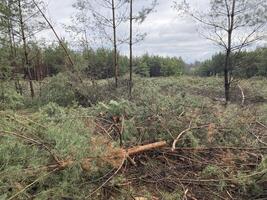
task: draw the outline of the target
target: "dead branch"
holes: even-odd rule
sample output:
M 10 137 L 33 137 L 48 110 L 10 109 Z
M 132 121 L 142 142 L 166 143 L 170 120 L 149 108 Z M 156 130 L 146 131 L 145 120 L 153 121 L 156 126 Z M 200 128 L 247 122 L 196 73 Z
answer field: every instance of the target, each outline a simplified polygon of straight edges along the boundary
M 255 122 L 264 128 L 267 129 L 267 126 L 261 122 L 257 121 Z
M 38 10 L 41 14 L 44 19 L 47 23 L 53 32 L 57 39 L 60 45 L 64 51 L 64 52 L 68 59 L 70 64 L 71 64 L 73 72 L 74 71 L 76 71 L 75 68 L 73 60 L 70 55 L 70 54 L 67 49 L 64 45 L 62 41 L 59 36 L 55 30 L 53 26 L 44 13 L 40 7 L 36 2 L 35 0 L 32 0 L 34 4 Z M 78 77 L 80 82 L 83 83 L 83 82 L 82 78 L 78 75 L 78 72 L 77 75 Z
M 116 174 L 120 171 L 123 166 L 126 159 L 126 155 L 125 155 L 122 161 L 120 166 L 119 167 L 112 175 L 113 176 L 111 176 L 102 184 L 96 189 L 85 198 L 86 199 L 90 198 L 90 197 L 106 185 Z
M 241 92 L 242 98 L 242 104 L 241 105 L 243 106 L 245 102 L 245 97 L 244 92 L 241 86 L 238 84 L 238 86 Z
M 125 121 L 124 123 L 125 120 L 123 114 L 122 116 L 121 129 L 119 133 L 120 135 L 120 143 L 121 147 L 123 144 L 123 140 L 122 142 L 123 138 L 122 140 L 123 136 L 124 129 L 124 125 Z
M 107 136 L 109 136 L 109 138 L 113 140 L 113 139 L 107 130 L 103 127 L 97 123 L 95 121 L 95 125 L 106 133 Z
M 245 148 L 239 147 L 229 147 L 223 146 L 219 146 L 217 147 L 187 147 L 177 148 L 174 150 L 187 151 L 202 151 L 219 150 L 237 150 L 241 151 L 243 150 L 252 151 L 256 151 L 267 150 L 267 147 L 262 147 L 256 148 L 250 147 L 252 148 L 246 147 L 247 148 L 243 147 Z M 168 147 L 166 150 L 170 150 Z
M 16 198 L 17 197 L 22 193 L 35 184 L 40 181 L 47 176 L 48 176 L 57 170 L 58 169 L 54 169 L 54 170 L 50 172 L 45 174 L 38 178 L 34 181 L 25 187 L 14 195 L 7 200 L 12 200 Z
M 259 136 L 258 136 L 254 133 L 252 131 L 248 130 L 248 132 L 256 138 L 258 142 L 262 144 L 267 146 L 267 143 L 266 143 L 259 138 Z
M 58 40 L 66 55 L 71 65 L 74 66 L 74 63 L 70 56 L 70 55 L 65 47 L 62 42 L 54 28 L 50 22 L 47 18 L 44 13 L 39 6 L 35 1 L 36 0 L 32 0 L 34 4 L 45 20 L 48 24 L 51 29 Z

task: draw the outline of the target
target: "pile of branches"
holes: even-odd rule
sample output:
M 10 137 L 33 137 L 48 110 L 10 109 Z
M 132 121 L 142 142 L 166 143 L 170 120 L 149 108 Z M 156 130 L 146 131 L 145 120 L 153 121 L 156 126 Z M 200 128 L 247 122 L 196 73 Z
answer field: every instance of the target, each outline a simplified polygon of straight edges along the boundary
M 206 199 L 257 199 L 263 199 L 266 195 L 266 156 L 266 125 L 253 117 L 253 113 L 244 112 L 231 116 L 226 120 L 230 121 L 239 114 L 240 119 L 238 123 L 247 124 L 246 128 L 250 135 L 249 142 L 255 142 L 250 146 L 245 144 L 241 147 L 221 147 L 215 146 L 217 138 L 224 134 L 229 135 L 228 130 L 232 131 L 231 127 L 225 127 L 215 120 L 209 123 L 197 120 L 206 115 L 208 111 L 202 107 L 193 109 L 191 108 L 185 109 L 178 115 L 170 116 L 171 123 L 167 123 L 167 116 L 158 114 L 147 116 L 142 124 L 138 120 L 138 129 L 143 130 L 157 124 L 157 131 L 165 130 L 168 138 L 160 141 L 154 139 L 143 141 L 139 144 L 126 145 L 122 139 L 126 128 L 125 121 L 132 119 L 124 113 L 120 115 L 108 113 L 101 113 L 97 116 L 81 116 L 80 112 L 69 115 L 59 108 L 48 108 L 49 117 L 39 117 L 6 113 L 0 113 L 2 122 L 0 132 L 0 140 L 8 142 L 18 140 L 23 144 L 25 149 L 36 147 L 34 153 L 40 153 L 40 157 L 44 157 L 43 163 L 33 169 L 25 164 L 23 170 L 34 180 L 26 184 L 19 183 L 19 187 L 11 185 L 10 188 L 17 188 L 8 199 L 15 199 L 23 195 L 34 197 L 35 193 L 30 195 L 28 191 L 40 182 L 53 175 L 60 176 L 62 171 L 67 172 L 76 166 L 80 169 L 79 174 L 85 181 L 79 189 L 88 185 L 88 175 L 93 187 L 83 189 L 87 192 L 86 199 L 98 197 L 99 193 L 103 194 L 102 199 L 116 198 L 120 195 L 134 199 L 144 196 L 144 192 L 150 192 L 154 199 L 166 199 L 164 194 L 175 195 L 180 194 L 179 198 L 184 200 L 189 199 L 197 200 Z M 182 143 L 184 138 L 192 131 L 207 135 L 207 143 L 196 147 L 185 147 Z M 177 134 L 173 131 L 178 127 L 170 128 L 174 121 L 183 125 L 183 131 Z M 107 168 L 110 170 L 102 172 L 101 177 L 93 177 L 95 167 L 97 172 Z M 212 112 L 221 117 L 223 112 L 218 108 L 213 108 Z M 123 181 L 115 182 L 117 176 L 124 176 Z M 58 136 L 58 128 L 62 133 L 70 132 L 66 135 Z M 81 137 L 76 143 L 71 140 Z M 59 148 L 57 143 L 65 143 Z M 240 137 L 241 142 L 248 138 Z M 5 168 L 8 163 L 1 163 Z M 128 191 L 125 193 L 121 194 L 121 191 Z M 38 157 L 35 162 L 39 162 Z M 130 192 L 134 188 L 135 192 Z M 178 199 L 173 197 L 168 199 Z M 196 119 L 194 123 L 192 118 Z M 151 135 L 155 135 L 152 131 Z M 20 158 L 12 158 L 15 160 Z
M 226 147 L 204 148 L 179 148 L 174 151 L 170 148 L 166 148 L 138 156 L 135 160 L 138 160 L 138 167 L 130 167 L 127 173 L 127 181 L 136 187 L 143 188 L 144 185 L 152 192 L 157 199 L 163 199 L 162 192 L 163 191 L 173 194 L 180 192 L 181 199 L 191 199 L 195 200 L 208 199 L 263 199 L 267 196 L 266 183 L 267 185 L 266 176 L 267 172 L 266 168 L 258 168 L 264 161 L 263 155 L 266 153 L 267 148 L 244 148 Z M 253 190 L 256 184 L 259 189 L 258 191 Z
M 232 129 L 229 127 L 224 127 L 215 123 L 211 123 L 193 126 L 191 121 L 184 118 L 184 124 L 186 123 L 190 125 L 175 136 L 172 132 L 172 130 L 168 130 L 172 139 L 167 141 L 163 148 L 147 149 L 148 151 L 139 151 L 138 154 L 131 155 L 125 162 L 125 166 L 121 169 L 121 173 L 126 177 L 125 181 L 116 185 L 111 185 L 106 182 L 102 187 L 102 193 L 105 194 L 104 199 L 112 196 L 115 198 L 123 191 L 128 191 L 129 198 L 136 199 L 135 196 L 144 196 L 145 191 L 150 191 L 154 199 L 166 199 L 165 192 L 173 196 L 169 199 L 176 199 L 179 193 L 179 198 L 185 200 L 190 199 L 194 200 L 209 199 L 260 199 L 264 199 L 267 195 L 267 181 L 266 154 L 267 150 L 266 139 L 266 127 L 262 122 L 258 121 L 256 116 L 249 112 L 249 118 L 246 113 L 239 116 L 243 123 L 249 138 L 246 144 L 239 146 L 223 146 L 215 145 L 216 141 L 212 143 L 215 138 L 214 132 L 220 133 Z M 112 140 L 120 140 L 121 145 L 123 145 L 122 139 L 125 116 L 120 116 L 106 117 L 101 116 L 94 121 L 97 125 L 96 133 L 107 136 Z M 204 131 L 208 132 L 208 139 L 207 143 L 197 147 L 181 147 L 180 143 L 188 132 L 195 131 Z M 130 193 L 131 188 L 135 188 L 140 192 Z M 161 125 L 164 129 L 168 128 L 162 124 Z M 252 145 L 248 145 L 250 141 Z M 184 114 L 183 112 L 179 117 Z

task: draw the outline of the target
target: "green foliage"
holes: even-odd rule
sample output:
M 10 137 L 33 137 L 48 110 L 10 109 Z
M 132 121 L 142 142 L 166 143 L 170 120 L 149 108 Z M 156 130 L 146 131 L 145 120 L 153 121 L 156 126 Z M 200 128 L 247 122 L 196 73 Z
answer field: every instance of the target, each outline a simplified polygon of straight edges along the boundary
M 107 104 L 101 103 L 99 104 L 100 108 L 99 108 L 102 112 L 106 112 L 109 116 L 114 116 L 129 115 L 132 110 L 130 107 L 131 103 L 125 100 L 122 100 L 118 102 L 113 100 L 112 100 Z
M 212 147 L 223 146 L 246 147 L 259 147 L 260 143 L 252 135 L 247 132 L 252 119 L 264 123 L 267 117 L 265 112 L 267 108 L 265 104 L 251 104 L 251 106 L 241 108 L 236 104 L 230 104 L 226 107 L 218 102 L 211 99 L 216 91 L 220 91 L 222 80 L 218 78 L 183 77 L 155 78 L 141 78 L 134 75 L 135 83 L 131 101 L 125 100 L 128 96 L 122 83 L 116 92 L 109 86 L 110 82 L 105 80 L 98 81 L 95 87 L 86 81 L 86 87 L 80 89 L 81 85 L 69 81 L 62 73 L 58 75 L 43 81 L 40 100 L 44 91 L 51 100 L 47 100 L 39 110 L 33 111 L 29 109 L 17 112 L 11 111 L 0 111 L 0 130 L 15 132 L 34 139 L 43 143 L 60 159 L 74 161 L 73 165 L 61 171 L 56 172 L 44 178 L 20 195 L 22 200 L 27 195 L 32 195 L 39 199 L 51 198 L 56 199 L 67 198 L 83 199 L 102 183 L 104 179 L 98 180 L 112 170 L 113 166 L 97 159 L 106 156 L 112 146 L 119 147 L 118 132 L 117 128 L 112 131 L 111 125 L 122 129 L 122 138 L 124 147 L 128 147 L 165 140 L 171 145 L 173 141 L 181 132 L 190 126 L 195 127 L 203 125 L 215 125 L 208 127 L 190 130 L 183 135 L 177 143 L 177 147 Z M 46 173 L 39 168 L 56 163 L 50 153 L 44 149 L 42 145 L 36 145 L 10 134 L 1 134 L 0 139 L 0 165 L 1 172 L 0 185 L 0 194 L 4 194 L 8 197 L 17 192 L 17 182 L 24 187 Z M 266 177 L 262 172 L 266 169 L 266 158 L 257 168 L 249 170 L 246 165 L 234 170 L 227 168 L 223 169 L 215 163 L 204 165 L 204 169 L 200 168 L 198 175 L 204 179 L 218 179 L 223 181 L 216 182 L 218 193 L 230 185 L 221 179 L 234 178 L 237 182 L 236 189 L 241 193 L 262 194 L 262 184 Z M 77 99 L 77 94 L 73 93 L 73 88 L 78 89 L 96 95 L 94 105 L 86 108 L 71 103 Z M 123 173 L 105 185 L 104 190 L 120 189 L 121 200 L 129 195 L 129 191 L 119 185 L 126 183 Z M 254 78 L 249 80 L 249 88 L 244 87 L 247 93 L 260 90 L 261 95 L 266 98 L 265 84 L 266 80 L 262 78 Z M 138 166 L 141 159 L 142 165 L 148 173 L 152 169 L 160 170 L 159 166 L 171 165 L 162 162 L 163 160 L 152 159 L 143 163 L 142 156 L 137 160 Z M 162 191 L 160 187 L 156 193 L 166 199 L 179 199 L 183 193 L 179 191 Z M 80 162 L 85 158 L 93 159 L 89 171 L 84 171 Z M 156 195 L 147 188 L 138 195 L 149 198 Z M 106 140 L 104 131 L 95 125 L 97 123 L 110 132 L 110 136 L 115 140 Z M 236 162 L 238 167 L 244 158 L 230 156 L 232 162 Z M 202 158 L 202 153 L 194 153 L 192 159 Z M 71 92 L 71 98 L 67 98 L 65 92 L 68 88 Z M 101 195 L 96 194 L 96 200 Z M 211 153 L 212 160 L 215 154 Z M 209 91 L 203 95 L 203 91 Z M 26 97 L 22 97 L 22 103 Z M 30 169 L 31 174 L 26 173 Z M 60 105 L 58 103 L 67 102 Z M 184 163 L 180 163 L 182 168 Z
M 90 142 L 90 138 L 92 133 L 85 126 L 82 120 L 78 119 L 73 119 L 72 113 L 67 114 L 64 109 L 54 104 L 49 104 L 42 109 L 42 116 L 44 112 L 45 113 L 43 121 L 50 127 L 45 133 L 46 139 L 51 143 L 55 144 L 54 151 L 62 158 L 66 159 L 70 157 L 75 160 L 80 160 L 78 159 L 84 158 L 90 154 L 93 155 L 88 150 Z M 67 111 L 70 112 L 72 111 Z
M 255 176 L 254 179 L 257 179 L 258 182 L 263 182 L 263 184 L 266 179 L 267 181 L 267 155 L 264 155 L 261 162 L 258 167 L 256 171 L 257 172 L 259 173 L 258 176 Z
M 220 180 L 218 187 L 219 190 L 222 191 L 223 191 L 226 186 L 227 186 L 225 181 L 223 180 L 224 178 L 224 174 L 222 170 L 222 169 L 215 165 L 210 165 L 206 166 L 203 170 L 202 169 L 201 176 L 206 179 L 211 179 Z
M 187 147 L 191 147 L 195 148 L 201 145 L 198 144 L 200 143 L 198 138 L 191 132 L 188 132 L 185 136 L 181 146 Z
M 14 88 L 14 87 L 9 85 L 8 82 L 6 82 L 0 81 L 0 91 L 1 89 L 0 98 L 0 110 L 5 109 L 18 109 L 23 107 L 24 105 L 24 97 L 17 93 L 17 92 Z
M 56 103 L 61 106 L 65 106 L 73 104 L 75 100 L 75 93 L 71 84 L 71 83 L 66 75 L 62 74 L 58 74 L 57 76 L 52 77 L 48 79 L 46 79 L 47 83 L 44 86 L 41 91 L 39 100 L 42 105 L 52 102 Z
M 145 62 L 140 62 L 138 65 L 138 66 L 135 71 L 135 72 L 143 77 L 149 77 L 150 74 L 149 73 L 150 69 L 149 71 L 149 67 L 147 63 Z
M 83 159 L 90 157 L 102 157 L 106 150 L 103 144 L 99 142 L 99 146 L 92 142 L 93 134 L 94 130 L 86 126 L 82 118 L 79 117 L 81 113 L 86 112 L 81 109 L 64 108 L 51 103 L 41 108 L 40 111 L 30 115 L 18 115 L 13 112 L 5 112 L 1 113 L 0 122 L 0 131 L 4 130 L 17 133 L 40 142 L 47 146 L 51 151 L 47 151 L 42 145 L 38 145 L 11 134 L 5 134 L 0 136 L 0 167 L 1 171 L 0 186 L 0 194 L 10 197 L 18 192 L 22 188 L 48 173 L 45 168 L 50 165 L 54 165 L 55 161 L 52 159 L 51 152 L 61 160 L 67 161 L 69 160 L 75 162 L 64 170 L 60 170 L 44 177 L 37 182 L 29 189 L 22 193 L 19 198 L 24 199 L 29 195 L 33 195 L 38 199 L 48 199 L 46 198 L 60 199 L 65 197 L 80 198 L 84 199 L 96 186 L 92 183 L 88 183 L 89 179 L 95 180 L 100 178 L 112 169 L 109 165 L 102 167 L 95 162 L 91 163 L 91 170 L 87 172 L 83 171 L 80 164 Z M 16 129 L 23 130 L 22 134 Z
M 0 47 L 0 80 L 9 80 L 11 77 L 11 64 L 9 56 L 9 51 L 5 48 L 1 48 L 1 45 Z
M 46 105 L 40 108 L 40 111 L 43 116 L 52 121 L 56 121 L 54 120 L 60 121 L 66 117 L 66 113 L 64 108 L 62 107 L 61 107 L 55 103 L 51 102 Z
M 185 69 L 185 64 L 182 58 L 170 57 L 150 56 L 147 53 L 140 58 L 136 58 L 135 63 L 135 73 L 139 74 L 139 75 L 147 77 L 148 76 L 152 77 L 163 76 L 170 76 L 181 75 L 184 73 Z
M 184 199 L 182 197 L 182 192 L 180 191 L 175 191 L 171 193 L 165 192 L 164 192 L 161 194 L 163 199 L 166 200 L 180 200 Z
M 43 50 L 43 61 L 46 68 L 48 69 L 49 75 L 55 75 L 59 73 L 59 72 L 63 72 L 67 70 L 65 69 L 71 66 L 68 66 L 65 53 L 61 46 L 57 44 L 53 44 L 49 46 L 46 46 Z M 68 50 L 68 46 L 67 43 L 64 43 L 65 46 Z
M 209 165 L 205 167 L 201 174 L 203 177 L 208 179 L 209 178 L 215 178 L 220 179 L 224 177 L 222 170 L 217 166 L 215 165 Z
M 123 133 L 122 137 L 123 141 L 127 142 L 127 144 L 137 144 L 144 140 L 144 138 L 142 138 L 140 139 L 139 135 L 138 131 L 136 127 L 136 123 L 133 118 L 132 119 L 126 120 L 124 122 L 124 126 Z M 138 141 L 139 138 L 140 140 Z
M 103 48 L 100 48 L 96 50 L 91 49 L 87 51 L 84 51 L 82 55 L 78 61 L 83 67 L 82 71 L 89 77 L 95 79 L 105 79 L 110 78 L 114 76 L 114 66 L 113 64 L 114 60 L 113 58 L 114 54 L 112 50 L 107 49 Z M 127 57 L 126 56 L 118 55 L 118 59 L 119 71 L 120 75 L 123 75 L 128 72 L 128 64 L 129 62 Z
M 232 67 L 230 69 L 235 77 L 246 78 L 250 78 L 254 76 L 262 76 L 266 77 L 267 75 L 267 62 L 266 58 L 267 54 L 267 48 L 259 48 L 254 51 L 252 51 L 248 52 L 244 51 L 236 55 L 231 57 L 231 63 Z M 194 73 L 198 75 L 208 77 L 206 76 L 211 76 L 222 75 L 224 72 L 224 67 L 225 55 L 222 53 L 218 53 L 220 54 L 215 54 L 212 58 L 205 61 L 201 63 L 202 64 L 196 68 L 198 69 L 195 69 Z

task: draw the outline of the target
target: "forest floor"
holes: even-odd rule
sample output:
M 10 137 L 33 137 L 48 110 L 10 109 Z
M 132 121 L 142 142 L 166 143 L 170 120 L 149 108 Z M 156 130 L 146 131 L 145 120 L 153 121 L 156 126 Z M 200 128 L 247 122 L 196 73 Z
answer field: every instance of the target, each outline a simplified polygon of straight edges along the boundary
M 148 79 L 136 77 L 132 98 L 128 99 L 127 82 L 122 80 L 116 90 L 109 81 L 101 81 L 101 84 L 77 85 L 59 75 L 58 77 L 48 78 L 41 83 L 35 84 L 36 98 L 32 100 L 27 96 L 27 85 L 23 82 L 24 96 L 16 94 L 11 83 L 1 83 L 4 89 L 0 103 L 0 200 L 11 199 L 60 199 L 64 200 L 89 199 L 101 199 L 170 200 L 267 200 L 267 78 L 255 78 L 234 83 L 231 91 L 232 101 L 226 107 L 223 100 L 223 80 L 219 78 L 177 77 Z

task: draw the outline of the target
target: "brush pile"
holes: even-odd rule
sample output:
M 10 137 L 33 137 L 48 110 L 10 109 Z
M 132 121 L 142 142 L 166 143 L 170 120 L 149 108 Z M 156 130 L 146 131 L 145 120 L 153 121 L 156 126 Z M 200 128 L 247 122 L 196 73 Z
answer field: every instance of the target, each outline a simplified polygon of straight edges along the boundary
M 60 106 L 55 103 L 49 103 L 37 109 L 4 110 L 0 112 L 0 199 L 122 199 L 164 199 L 168 200 L 241 199 L 247 200 L 254 199 L 260 200 L 266 199 L 267 193 L 267 106 L 262 103 L 243 105 L 231 104 L 226 107 L 218 101 L 191 93 L 187 82 L 183 83 L 178 82 L 174 79 L 164 80 L 139 80 L 139 84 L 135 86 L 134 97 L 130 102 L 119 97 L 116 101 L 108 99 L 89 108 L 80 107 L 75 104 L 65 107 Z M 216 80 L 205 80 L 206 87 L 212 92 L 212 86 L 216 87 Z M 203 88 L 204 80 L 195 83 Z

